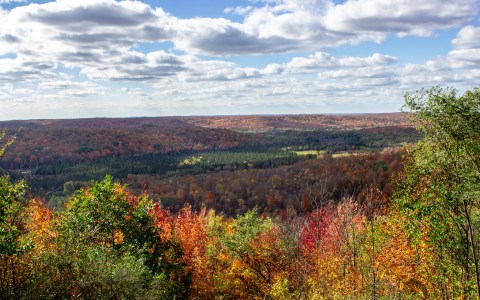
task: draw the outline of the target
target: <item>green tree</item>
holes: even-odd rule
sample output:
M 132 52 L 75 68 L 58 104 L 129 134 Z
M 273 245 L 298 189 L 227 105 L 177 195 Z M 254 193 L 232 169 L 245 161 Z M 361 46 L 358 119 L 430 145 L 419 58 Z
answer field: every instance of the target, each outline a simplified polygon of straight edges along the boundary
M 23 258 L 26 254 L 33 246 L 27 237 L 25 226 L 25 207 L 26 203 L 25 192 L 26 186 L 23 181 L 12 183 L 7 175 L 0 177 L 0 279 L 0 299 L 8 299 L 20 297 L 22 287 L 29 276 L 29 270 L 24 264 Z
M 38 293 L 32 298 L 67 298 L 72 296 L 90 299 L 136 299 L 155 298 L 170 299 L 188 292 L 188 281 L 178 274 L 183 274 L 182 266 L 178 261 L 181 254 L 178 246 L 161 239 L 160 228 L 155 225 L 155 203 L 147 196 L 133 196 L 123 186 L 108 176 L 103 181 L 93 182 L 91 187 L 77 191 L 67 202 L 63 211 L 55 216 L 54 242 L 55 246 L 41 255 L 39 265 L 45 267 L 37 275 L 35 282 L 37 289 L 31 293 Z
M 30 248 L 28 241 L 22 239 L 22 233 L 21 226 L 23 221 L 22 214 L 22 208 L 25 203 L 25 192 L 26 186 L 24 181 L 20 181 L 12 184 L 8 176 L 2 176 L 0 179 L 0 222 L 1 226 L 0 235 L 0 255 L 15 255 L 23 253 Z
M 0 299 L 7 298 L 19 298 L 20 288 L 24 283 L 27 277 L 28 270 L 25 270 L 24 266 L 19 263 L 19 258 L 23 256 L 33 245 L 27 237 L 25 227 L 25 207 L 27 204 L 27 198 L 25 197 L 26 185 L 24 181 L 11 182 L 10 178 L 6 175 L 0 177 L 0 279 Z M 0 159 L 5 150 L 13 141 L 12 139 L 3 144 L 0 143 Z M 0 132 L 0 142 L 5 137 L 5 131 Z
M 397 202 L 411 218 L 410 225 L 428 224 L 430 240 L 435 246 L 440 267 L 439 280 L 452 285 L 445 287 L 445 293 L 453 293 L 460 290 L 464 297 L 480 297 L 479 251 L 480 199 L 480 90 L 476 88 L 461 95 L 454 89 L 435 87 L 429 90 L 422 90 L 412 94 L 406 93 L 404 111 L 407 111 L 426 136 L 411 151 L 407 159 L 405 177 L 400 187 Z

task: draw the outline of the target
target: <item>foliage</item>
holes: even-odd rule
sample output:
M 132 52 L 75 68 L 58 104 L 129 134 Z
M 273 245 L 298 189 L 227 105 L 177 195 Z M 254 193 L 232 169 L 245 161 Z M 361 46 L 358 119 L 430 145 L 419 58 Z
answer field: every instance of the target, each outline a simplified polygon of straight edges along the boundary
M 8 146 L 9 146 L 14 143 L 13 142 L 14 139 L 10 139 L 10 140 L 2 144 L 0 144 L 0 158 L 2 157 L 4 153 Z M 4 129 L 1 133 L 0 131 L 0 141 L 5 138 L 6 132 Z
M 334 158 L 330 154 L 326 154 L 319 158 L 299 161 L 291 165 L 286 165 L 273 168 L 225 169 L 196 176 L 188 175 L 165 178 L 161 176 L 135 175 L 131 174 L 124 180 L 132 190 L 144 190 L 151 195 L 159 196 L 163 199 L 168 199 L 169 207 L 174 211 L 180 211 L 185 204 L 189 204 L 195 211 L 200 211 L 203 206 L 225 214 L 231 216 L 243 214 L 256 206 L 261 214 L 265 213 L 275 215 L 280 211 L 292 208 L 299 212 L 310 211 L 314 209 L 310 202 L 324 191 L 329 191 L 329 196 L 324 199 L 322 205 L 330 201 L 339 202 L 345 194 L 363 198 L 368 186 L 375 187 L 389 196 L 393 188 L 391 181 L 392 176 L 401 170 L 401 161 L 402 149 L 387 149 L 381 152 L 358 155 L 353 155 Z
M 102 182 L 92 182 L 91 187 L 79 190 L 69 200 L 61 213 L 48 214 L 48 208 L 35 203 L 31 203 L 29 228 L 33 239 L 37 245 L 32 255 L 37 270 L 30 282 L 36 288 L 30 292 L 32 298 L 61 298 L 76 297 L 90 299 L 104 298 L 109 299 L 142 299 L 150 297 L 173 298 L 188 291 L 189 282 L 188 275 L 183 273 L 182 264 L 178 259 L 181 255 L 181 249 L 173 243 L 162 238 L 162 228 L 157 226 L 158 216 L 162 215 L 162 211 L 148 196 L 132 196 L 125 188 L 107 176 Z M 50 215 L 50 218 L 42 218 L 43 215 Z
M 23 218 L 21 210 L 23 205 L 25 205 L 25 183 L 22 181 L 14 183 L 11 183 L 8 176 L 2 176 L 0 179 L 0 222 L 1 226 L 0 237 L 0 255 L 15 255 L 20 254 L 29 249 L 28 242 L 21 238 L 22 234 L 21 228 L 23 225 Z
M 199 156 L 190 156 L 180 162 L 179 167 L 182 167 L 190 172 L 196 173 L 202 171 L 221 169 L 234 169 L 257 168 L 265 168 L 291 164 L 299 160 L 300 159 L 294 152 L 278 150 L 275 148 L 269 148 L 265 149 L 259 149 L 255 151 L 251 151 L 240 149 L 236 151 L 216 151 L 204 152 Z
M 413 231 L 414 236 L 420 235 L 426 223 L 429 242 L 436 256 L 440 274 L 439 280 L 444 282 L 442 293 L 444 297 L 480 297 L 479 242 L 478 230 L 480 223 L 480 204 L 479 200 L 480 182 L 480 102 L 480 89 L 474 89 L 458 96 L 456 89 L 435 87 L 429 90 L 422 90 L 414 94 L 405 94 L 405 109 L 411 111 L 413 117 L 425 134 L 425 138 L 413 149 L 409 156 L 405 176 L 400 188 L 397 203 L 408 217 L 410 227 Z
M 33 246 L 27 235 L 25 228 L 26 215 L 25 208 L 27 204 L 27 200 L 25 196 L 25 183 L 22 181 L 12 183 L 7 175 L 0 177 L 0 279 L 0 293 L 6 297 L 18 297 L 21 289 L 27 280 L 30 272 L 29 268 L 25 266 L 23 258 Z
M 34 246 L 27 236 L 25 228 L 25 221 L 26 217 L 25 208 L 27 201 L 25 196 L 26 186 L 24 181 L 11 182 L 9 177 L 5 175 L 0 177 L 0 279 L 0 294 L 2 298 L 19 297 L 24 284 L 28 280 L 29 270 L 22 259 L 25 254 Z M 0 146 L 0 159 L 8 145 L 12 144 L 13 138 Z M 0 142 L 5 136 L 5 131 L 0 132 Z
M 76 174 L 67 182 L 57 181 L 63 191 L 56 196 L 69 197 L 62 210 L 56 210 L 39 198 L 29 199 L 25 181 L 13 182 L 6 176 L 0 178 L 0 299 L 348 299 L 478 299 L 480 203 L 478 199 L 480 187 L 480 92 L 477 88 L 460 96 L 452 89 L 437 88 L 406 95 L 406 108 L 421 129 L 425 138 L 415 146 L 361 155 L 322 153 L 318 158 L 287 162 L 276 149 L 289 146 L 288 151 L 317 151 L 346 146 L 348 150 L 380 146 L 391 131 L 376 128 L 346 132 L 332 132 L 316 130 L 251 133 L 242 149 L 224 139 L 240 137 L 228 131 L 222 131 L 223 142 L 207 141 L 216 138 L 215 131 L 180 125 L 179 132 L 190 138 L 164 142 L 157 137 L 143 146 L 155 152 L 130 157 L 125 140 L 117 135 L 107 145 L 77 141 L 70 150 L 73 156 L 56 157 L 58 164 L 48 163 L 50 174 Z M 154 175 L 130 175 L 125 179 L 131 189 L 146 191 L 136 195 L 110 176 L 87 185 L 82 181 L 92 174 L 113 171 L 122 176 L 123 169 L 163 173 Z M 94 128 L 90 130 L 51 130 L 53 136 L 74 138 L 72 132 L 84 136 L 102 136 L 118 125 L 114 119 L 108 130 Z M 95 156 L 99 146 L 109 151 L 124 151 L 120 157 L 106 156 L 78 164 L 80 156 Z M 139 124 L 134 124 L 150 134 L 162 123 L 145 119 Z M 259 146 L 253 146 L 255 139 L 272 135 L 272 139 Z M 203 158 L 179 168 L 178 163 L 190 157 Z M 33 160 L 41 158 L 50 149 L 41 146 Z M 207 135 L 194 141 L 190 129 Z M 398 186 L 393 194 L 391 180 L 395 176 Z M 222 151 L 206 151 L 221 146 L 231 149 Z M 79 147 L 92 147 L 93 151 L 76 151 Z M 156 201 L 146 192 L 163 197 Z M 172 203 L 171 209 L 164 208 L 161 203 Z M 340 141 L 353 142 L 350 146 L 342 145 Z M 194 171 L 197 176 L 180 174 Z M 402 173 L 402 154 L 406 167 Z M 168 170 L 179 173 L 167 175 Z
M 388 118 L 372 116 L 368 117 L 362 116 L 353 117 L 355 123 L 332 130 L 322 125 L 319 129 L 306 128 L 293 130 L 279 128 L 259 133 L 241 133 L 219 128 L 205 128 L 191 125 L 196 122 L 190 119 L 188 124 L 182 120 L 159 118 L 61 120 L 53 121 L 26 121 L 4 122 L 5 126 L 11 131 L 18 131 L 15 144 L 8 148 L 4 156 L 0 161 L 0 167 L 14 174 L 31 174 L 28 179 L 29 187 L 40 196 L 53 195 L 52 204 L 59 202 L 59 196 L 51 191 L 58 191 L 67 181 L 78 181 L 101 180 L 107 173 L 120 180 L 130 174 L 141 174 L 158 175 L 164 178 L 174 175 L 195 174 L 204 174 L 211 171 L 253 168 L 270 168 L 291 164 L 299 160 L 316 157 L 312 155 L 300 157 L 291 152 L 300 151 L 327 150 L 331 152 L 360 150 L 375 151 L 416 141 L 420 136 L 410 127 L 404 127 L 401 122 L 396 126 L 355 129 L 368 127 L 363 122 L 377 126 L 398 124 L 397 115 Z M 181 162 L 193 156 L 203 156 L 202 164 L 179 166 Z M 344 118 L 337 117 L 332 121 L 341 123 Z M 299 115 L 301 122 L 310 121 Z M 282 148 L 288 148 L 292 151 L 282 151 Z

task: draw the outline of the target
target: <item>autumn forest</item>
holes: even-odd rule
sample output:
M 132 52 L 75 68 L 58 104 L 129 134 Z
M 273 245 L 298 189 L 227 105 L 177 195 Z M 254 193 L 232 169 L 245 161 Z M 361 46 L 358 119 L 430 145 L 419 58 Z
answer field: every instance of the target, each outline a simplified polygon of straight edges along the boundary
M 335 115 L 289 115 L 51 120 L 3 121 L 0 126 L 0 299 L 479 299 L 480 293 L 480 90 L 476 88 L 461 94 L 453 88 L 433 88 L 404 95 L 403 113 Z

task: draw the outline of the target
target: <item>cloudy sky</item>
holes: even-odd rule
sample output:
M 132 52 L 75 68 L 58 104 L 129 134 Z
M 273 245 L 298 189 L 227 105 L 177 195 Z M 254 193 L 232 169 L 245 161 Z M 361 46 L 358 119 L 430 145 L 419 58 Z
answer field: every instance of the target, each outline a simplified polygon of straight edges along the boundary
M 437 85 L 457 87 L 460 91 L 478 86 L 480 77 L 480 26 L 478 0 L 153 0 L 149 1 L 77 0 L 40 1 L 0 0 L 0 120 L 14 119 L 183 115 L 317 113 L 390 112 L 399 110 L 404 92 Z

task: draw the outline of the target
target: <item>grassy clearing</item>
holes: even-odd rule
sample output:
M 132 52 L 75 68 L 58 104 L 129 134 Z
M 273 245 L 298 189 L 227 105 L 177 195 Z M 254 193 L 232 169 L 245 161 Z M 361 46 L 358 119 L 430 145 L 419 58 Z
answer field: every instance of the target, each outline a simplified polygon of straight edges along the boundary
M 336 153 L 332 154 L 332 158 L 346 157 L 353 156 L 358 156 L 367 155 L 371 152 L 338 152 L 340 153 Z
M 304 150 L 300 151 L 294 151 L 295 154 L 299 156 L 317 155 L 315 156 L 317 156 L 325 154 L 327 152 L 324 150 Z

